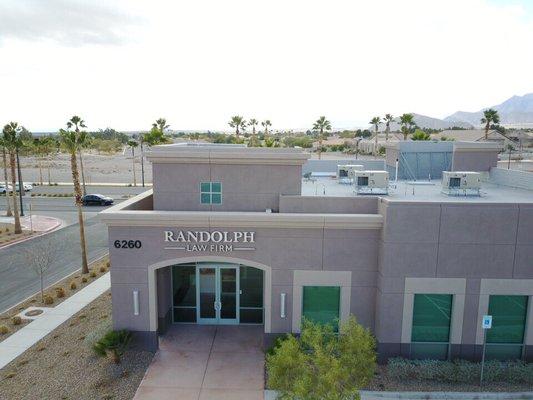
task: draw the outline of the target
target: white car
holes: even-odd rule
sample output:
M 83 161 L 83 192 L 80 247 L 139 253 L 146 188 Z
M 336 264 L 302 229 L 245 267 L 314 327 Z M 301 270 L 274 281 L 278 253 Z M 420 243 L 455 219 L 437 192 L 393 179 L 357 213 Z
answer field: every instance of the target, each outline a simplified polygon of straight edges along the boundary
M 23 187 L 25 192 L 28 192 L 32 190 L 33 188 L 33 186 L 31 184 L 27 183 L 23 183 Z M 19 191 L 19 183 L 16 183 L 15 187 L 17 192 Z
M 4 194 L 6 193 L 6 185 L 4 184 L 0 184 L 0 194 Z M 7 190 L 10 192 L 12 192 L 12 187 L 11 185 L 7 185 L 8 189 Z

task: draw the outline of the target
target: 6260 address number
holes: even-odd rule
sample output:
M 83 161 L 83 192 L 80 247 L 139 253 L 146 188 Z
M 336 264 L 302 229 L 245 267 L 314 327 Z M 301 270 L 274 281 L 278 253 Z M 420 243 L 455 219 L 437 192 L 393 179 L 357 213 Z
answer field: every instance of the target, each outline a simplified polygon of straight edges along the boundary
M 138 249 L 142 247 L 142 244 L 140 240 L 115 240 L 114 243 L 114 248 L 133 249 Z

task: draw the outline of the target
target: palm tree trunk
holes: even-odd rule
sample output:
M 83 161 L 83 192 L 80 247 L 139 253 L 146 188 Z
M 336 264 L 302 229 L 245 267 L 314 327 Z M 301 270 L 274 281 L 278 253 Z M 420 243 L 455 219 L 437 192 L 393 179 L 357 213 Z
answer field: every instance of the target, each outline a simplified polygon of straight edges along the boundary
M 321 128 L 319 135 L 319 143 L 318 156 L 319 161 L 321 158 L 322 147 L 323 133 L 322 129 Z
M 51 160 L 50 162 L 50 157 L 47 157 L 47 161 L 48 183 L 49 187 L 51 184 L 51 175 L 50 166 Z
M 134 149 L 132 146 L 132 155 L 133 179 L 133 184 L 135 187 L 137 186 L 136 181 L 135 161 L 135 159 Z
M 490 126 L 490 121 L 487 121 L 485 128 L 485 140 L 488 140 L 488 133 Z
M 5 148 L 2 148 L 2 152 L 4 169 L 4 178 L 6 190 L 6 216 L 10 218 L 13 214 L 11 209 L 10 198 L 9 200 L 8 180 L 9 180 L 8 175 L 8 168 L 7 161 L 6 152 Z
M 376 125 L 375 129 L 375 133 L 374 148 L 374 155 L 375 157 L 378 153 L 378 128 Z
M 15 234 L 21 234 L 22 232 L 18 207 L 17 201 L 16 180 L 16 171 L 15 153 L 13 149 L 9 153 L 10 158 L 11 178 L 13 194 L 13 211 L 15 227 Z
M 42 169 L 42 160 L 39 156 L 38 167 L 39 165 L 39 174 L 40 186 L 44 185 L 43 184 Z
M 389 136 L 390 128 L 389 124 L 387 124 L 386 129 L 386 141 L 388 141 Z
M 86 186 L 84 174 L 83 160 L 82 155 L 81 149 L 77 152 L 79 153 L 80 165 L 81 174 L 82 180 L 83 191 L 83 195 L 86 195 Z
M 86 245 L 84 226 L 84 222 L 82 208 L 82 193 L 79 180 L 79 174 L 77 165 L 76 154 L 75 152 L 71 152 L 71 165 L 72 175 L 75 193 L 76 197 L 75 200 L 77 208 L 78 216 L 78 221 L 80 229 L 80 240 L 82 260 L 82 274 L 86 274 L 89 273 L 87 258 Z

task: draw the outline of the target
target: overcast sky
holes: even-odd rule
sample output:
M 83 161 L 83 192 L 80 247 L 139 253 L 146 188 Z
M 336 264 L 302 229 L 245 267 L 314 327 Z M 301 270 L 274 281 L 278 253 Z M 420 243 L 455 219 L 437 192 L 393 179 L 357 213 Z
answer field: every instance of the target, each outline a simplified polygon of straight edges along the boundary
M 336 128 L 363 126 L 376 114 L 414 112 L 441 118 L 458 110 L 472 111 L 501 102 L 511 96 L 533 92 L 533 0 L 453 0 L 439 1 L 417 0 L 323 0 L 214 1 L 54 0 L 0 0 L 0 124 L 14 120 L 34 131 L 57 131 L 73 113 L 82 116 L 90 129 L 110 127 L 120 130 L 148 129 L 155 118 L 165 117 L 173 129 L 229 129 L 226 122 L 235 114 L 271 120 L 274 128 L 309 128 L 320 115 L 326 115 Z

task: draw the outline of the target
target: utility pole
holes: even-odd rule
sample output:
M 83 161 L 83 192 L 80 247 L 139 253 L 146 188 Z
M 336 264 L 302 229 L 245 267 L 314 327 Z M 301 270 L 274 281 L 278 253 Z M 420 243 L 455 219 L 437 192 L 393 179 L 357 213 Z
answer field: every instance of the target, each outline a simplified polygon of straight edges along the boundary
M 24 216 L 23 203 L 22 197 L 25 194 L 23 184 L 21 173 L 19 154 L 19 150 L 17 146 L 16 149 L 16 156 L 18 175 L 19 196 L 20 204 L 20 216 Z M 16 194 L 16 188 L 13 188 L 14 192 L 15 196 Z

